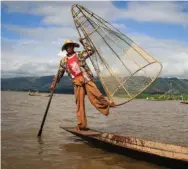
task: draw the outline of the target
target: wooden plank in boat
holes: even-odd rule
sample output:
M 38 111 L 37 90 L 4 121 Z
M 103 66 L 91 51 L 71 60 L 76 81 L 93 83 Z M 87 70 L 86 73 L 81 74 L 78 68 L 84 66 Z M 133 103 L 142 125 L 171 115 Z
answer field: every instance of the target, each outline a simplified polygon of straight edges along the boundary
M 101 132 L 93 130 L 88 128 L 84 130 L 78 131 L 77 132 L 76 128 L 68 127 L 59 127 L 69 132 L 73 133 L 77 134 L 76 133 L 81 135 L 88 136 L 95 136 L 101 134 Z

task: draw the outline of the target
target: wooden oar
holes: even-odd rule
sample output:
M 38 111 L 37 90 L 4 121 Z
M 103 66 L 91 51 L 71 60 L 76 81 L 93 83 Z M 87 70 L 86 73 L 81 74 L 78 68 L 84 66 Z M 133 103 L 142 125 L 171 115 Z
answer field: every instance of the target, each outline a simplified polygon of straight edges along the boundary
M 47 114 L 49 109 L 52 98 L 53 96 L 54 90 L 55 89 L 51 90 L 51 94 L 47 105 L 43 119 L 41 125 L 39 132 L 38 130 L 38 135 L 36 136 L 40 137 L 42 133 L 43 128 Z M 54 86 L 56 86 L 57 81 L 58 77 L 58 72 L 60 71 L 58 71 L 54 82 Z

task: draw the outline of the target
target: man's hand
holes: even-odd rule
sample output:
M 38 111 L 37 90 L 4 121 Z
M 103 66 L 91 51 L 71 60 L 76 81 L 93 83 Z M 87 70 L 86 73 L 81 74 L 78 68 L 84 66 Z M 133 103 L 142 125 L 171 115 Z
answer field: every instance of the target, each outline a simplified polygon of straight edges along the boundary
M 53 82 L 50 87 L 50 90 L 54 90 L 55 88 L 55 84 Z
M 80 43 L 82 44 L 85 49 L 88 49 L 86 48 L 91 47 L 86 43 L 84 43 L 82 38 L 79 38 Z
M 83 39 L 81 38 L 79 38 L 80 43 L 83 45 Z

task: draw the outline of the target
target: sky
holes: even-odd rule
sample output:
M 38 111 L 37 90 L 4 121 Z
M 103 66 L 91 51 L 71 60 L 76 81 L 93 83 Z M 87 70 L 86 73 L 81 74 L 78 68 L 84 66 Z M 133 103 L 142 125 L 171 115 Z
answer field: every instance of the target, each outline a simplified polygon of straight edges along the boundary
M 66 1 L 58 2 L 39 2 L 35 1 L 13 2 L 4 1 L 1 5 L 1 75 L 3 78 L 25 76 L 35 76 L 52 75 L 56 73 L 58 68 L 59 62 L 63 55 L 60 49 L 66 39 L 71 39 L 74 41 L 78 41 L 78 34 L 74 25 L 71 13 L 71 6 L 76 3 L 82 5 L 108 21 L 142 47 L 149 53 L 159 60 L 164 65 L 160 77 L 175 77 L 188 79 L 188 2 L 176 2 L 172 1 L 164 2 L 141 2 L 131 1 L 127 2 L 123 1 L 121 2 L 117 1 L 89 2 L 85 1 L 79 2 L 70 2 Z

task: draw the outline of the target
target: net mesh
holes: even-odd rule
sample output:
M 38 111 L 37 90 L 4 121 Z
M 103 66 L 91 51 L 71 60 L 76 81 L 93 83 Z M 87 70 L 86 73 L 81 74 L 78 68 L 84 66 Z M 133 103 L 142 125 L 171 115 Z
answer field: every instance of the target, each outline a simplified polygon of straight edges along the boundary
M 72 12 L 75 24 L 79 34 L 82 39 L 95 49 L 96 52 L 90 57 L 91 62 L 109 99 L 115 102 L 116 105 L 120 105 L 125 103 L 133 99 L 141 93 L 154 82 L 161 72 L 162 66 L 156 59 L 147 53 L 129 38 L 107 22 L 92 12 L 85 8 L 79 5 L 72 5 Z

